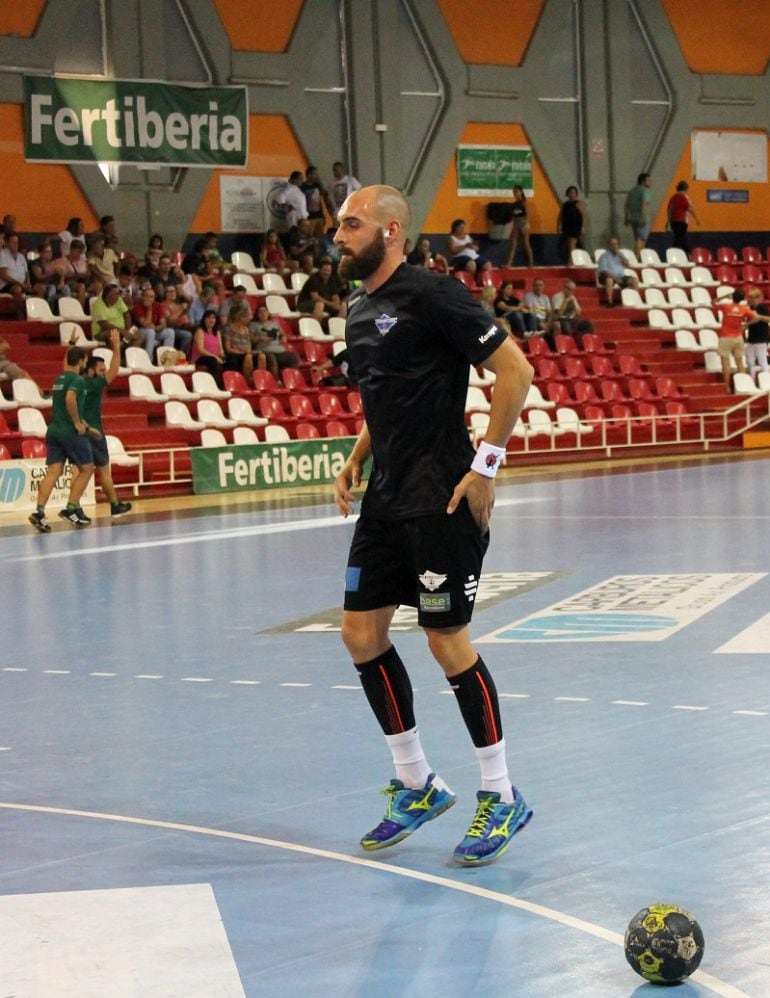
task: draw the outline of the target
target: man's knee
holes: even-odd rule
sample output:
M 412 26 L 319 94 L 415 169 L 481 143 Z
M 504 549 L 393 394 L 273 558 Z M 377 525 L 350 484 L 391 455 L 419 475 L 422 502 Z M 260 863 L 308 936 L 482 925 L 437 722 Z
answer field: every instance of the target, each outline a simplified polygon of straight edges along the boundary
M 343 642 L 354 662 L 363 662 L 368 661 L 387 650 L 390 644 L 388 633 L 389 617 L 374 611 L 344 611 L 343 616 L 341 634 Z

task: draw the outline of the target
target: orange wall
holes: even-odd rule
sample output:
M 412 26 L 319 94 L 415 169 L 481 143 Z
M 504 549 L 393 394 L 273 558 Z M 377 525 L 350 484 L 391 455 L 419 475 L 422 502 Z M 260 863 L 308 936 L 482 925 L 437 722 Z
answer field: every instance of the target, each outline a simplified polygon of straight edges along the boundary
M 665 225 L 668 199 L 675 193 L 676 184 L 683 179 L 690 185 L 688 195 L 701 225 L 690 224 L 691 243 L 697 245 L 697 231 L 753 231 L 766 230 L 770 224 L 770 185 L 763 183 L 700 181 L 692 177 L 691 144 L 688 140 L 674 176 L 663 198 L 662 205 L 653 222 L 653 230 L 662 230 Z M 707 189 L 740 189 L 750 191 L 748 204 L 732 203 L 707 203 L 706 194 Z M 770 146 L 768 152 L 768 162 L 770 162 Z M 656 179 L 653 174 L 653 186 Z
M 304 170 L 308 161 L 286 118 L 281 115 L 249 115 L 249 153 L 245 170 L 215 170 L 190 228 L 191 232 L 221 231 L 219 177 L 223 175 L 239 175 L 288 177 L 293 170 Z
M 16 35 L 24 37 L 29 37 L 34 34 L 41 12 L 47 0 L 26 0 L 22 5 L 9 2 L 0 3 L 0 35 Z
M 663 0 L 663 5 L 688 65 L 692 71 L 697 73 L 762 75 L 765 71 L 770 50 L 770 7 L 766 0 Z
M 3 178 L 0 199 L 0 214 L 9 213 L 16 214 L 19 231 L 47 232 L 55 233 L 63 230 L 70 217 L 82 217 L 88 230 L 96 228 L 97 219 L 68 167 L 60 164 L 33 164 L 24 162 L 23 106 L 15 104 L 0 104 L 0 160 Z
M 457 195 L 457 180 L 456 159 L 453 153 L 435 197 L 432 208 L 423 225 L 423 231 L 434 233 L 448 233 L 452 221 L 456 218 L 465 218 L 469 232 L 486 232 L 488 225 L 485 212 L 489 200 L 501 201 L 512 200 L 512 196 L 495 198 L 461 197 Z M 528 200 L 528 215 L 533 232 L 555 232 L 560 202 L 555 196 L 533 151 L 534 196 Z M 517 124 L 467 123 L 458 144 L 528 146 L 530 142 L 522 126 Z
M 438 5 L 464 61 L 470 63 L 518 66 L 523 60 L 532 33 L 538 21 L 544 0 L 518 0 L 514 3 L 509 0 L 485 0 L 480 4 L 464 0 L 438 0 Z
M 228 34 L 231 44 L 235 50 L 244 51 L 283 52 L 287 50 L 295 24 L 303 5 L 304 0 L 243 0 L 214 0 L 217 11 Z

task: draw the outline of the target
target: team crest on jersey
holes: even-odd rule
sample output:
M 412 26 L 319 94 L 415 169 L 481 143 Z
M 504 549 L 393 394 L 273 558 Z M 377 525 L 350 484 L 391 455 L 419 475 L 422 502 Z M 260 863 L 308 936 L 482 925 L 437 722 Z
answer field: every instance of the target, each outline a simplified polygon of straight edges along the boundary
M 418 576 L 420 583 L 431 592 L 437 590 L 447 579 L 447 575 L 437 573 L 427 570 L 426 572 Z
M 379 333 L 384 336 L 391 330 L 398 320 L 397 317 L 391 317 L 384 313 L 375 320 L 375 325 Z

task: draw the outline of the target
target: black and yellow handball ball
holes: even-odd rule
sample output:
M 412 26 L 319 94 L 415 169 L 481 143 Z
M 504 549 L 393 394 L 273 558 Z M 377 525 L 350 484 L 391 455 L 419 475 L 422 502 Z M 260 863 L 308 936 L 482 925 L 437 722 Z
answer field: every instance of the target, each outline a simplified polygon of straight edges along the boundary
M 626 959 L 633 969 L 646 980 L 655 984 L 666 985 L 677 984 L 691 975 L 700 965 L 704 951 L 704 937 L 701 927 L 689 912 L 675 905 L 656 904 L 642 909 L 631 920 L 625 935 L 624 944 Z

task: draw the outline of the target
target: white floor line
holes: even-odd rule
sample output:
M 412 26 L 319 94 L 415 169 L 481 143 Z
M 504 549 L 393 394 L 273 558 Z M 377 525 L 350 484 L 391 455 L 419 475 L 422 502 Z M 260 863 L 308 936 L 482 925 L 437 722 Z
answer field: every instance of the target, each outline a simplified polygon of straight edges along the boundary
M 621 947 L 625 944 L 623 935 L 563 912 L 499 892 L 490 890 L 447 877 L 443 877 L 363 858 L 297 844 L 213 828 L 112 814 L 7 802 L 0 802 L 0 808 L 15 810 L 104 820 L 239 841 L 344 863 L 415 880 L 456 891 L 520 910 L 587 934 Z M 708 987 L 723 998 L 750 998 L 750 996 L 724 981 L 698 970 L 692 975 L 691 979 Z

